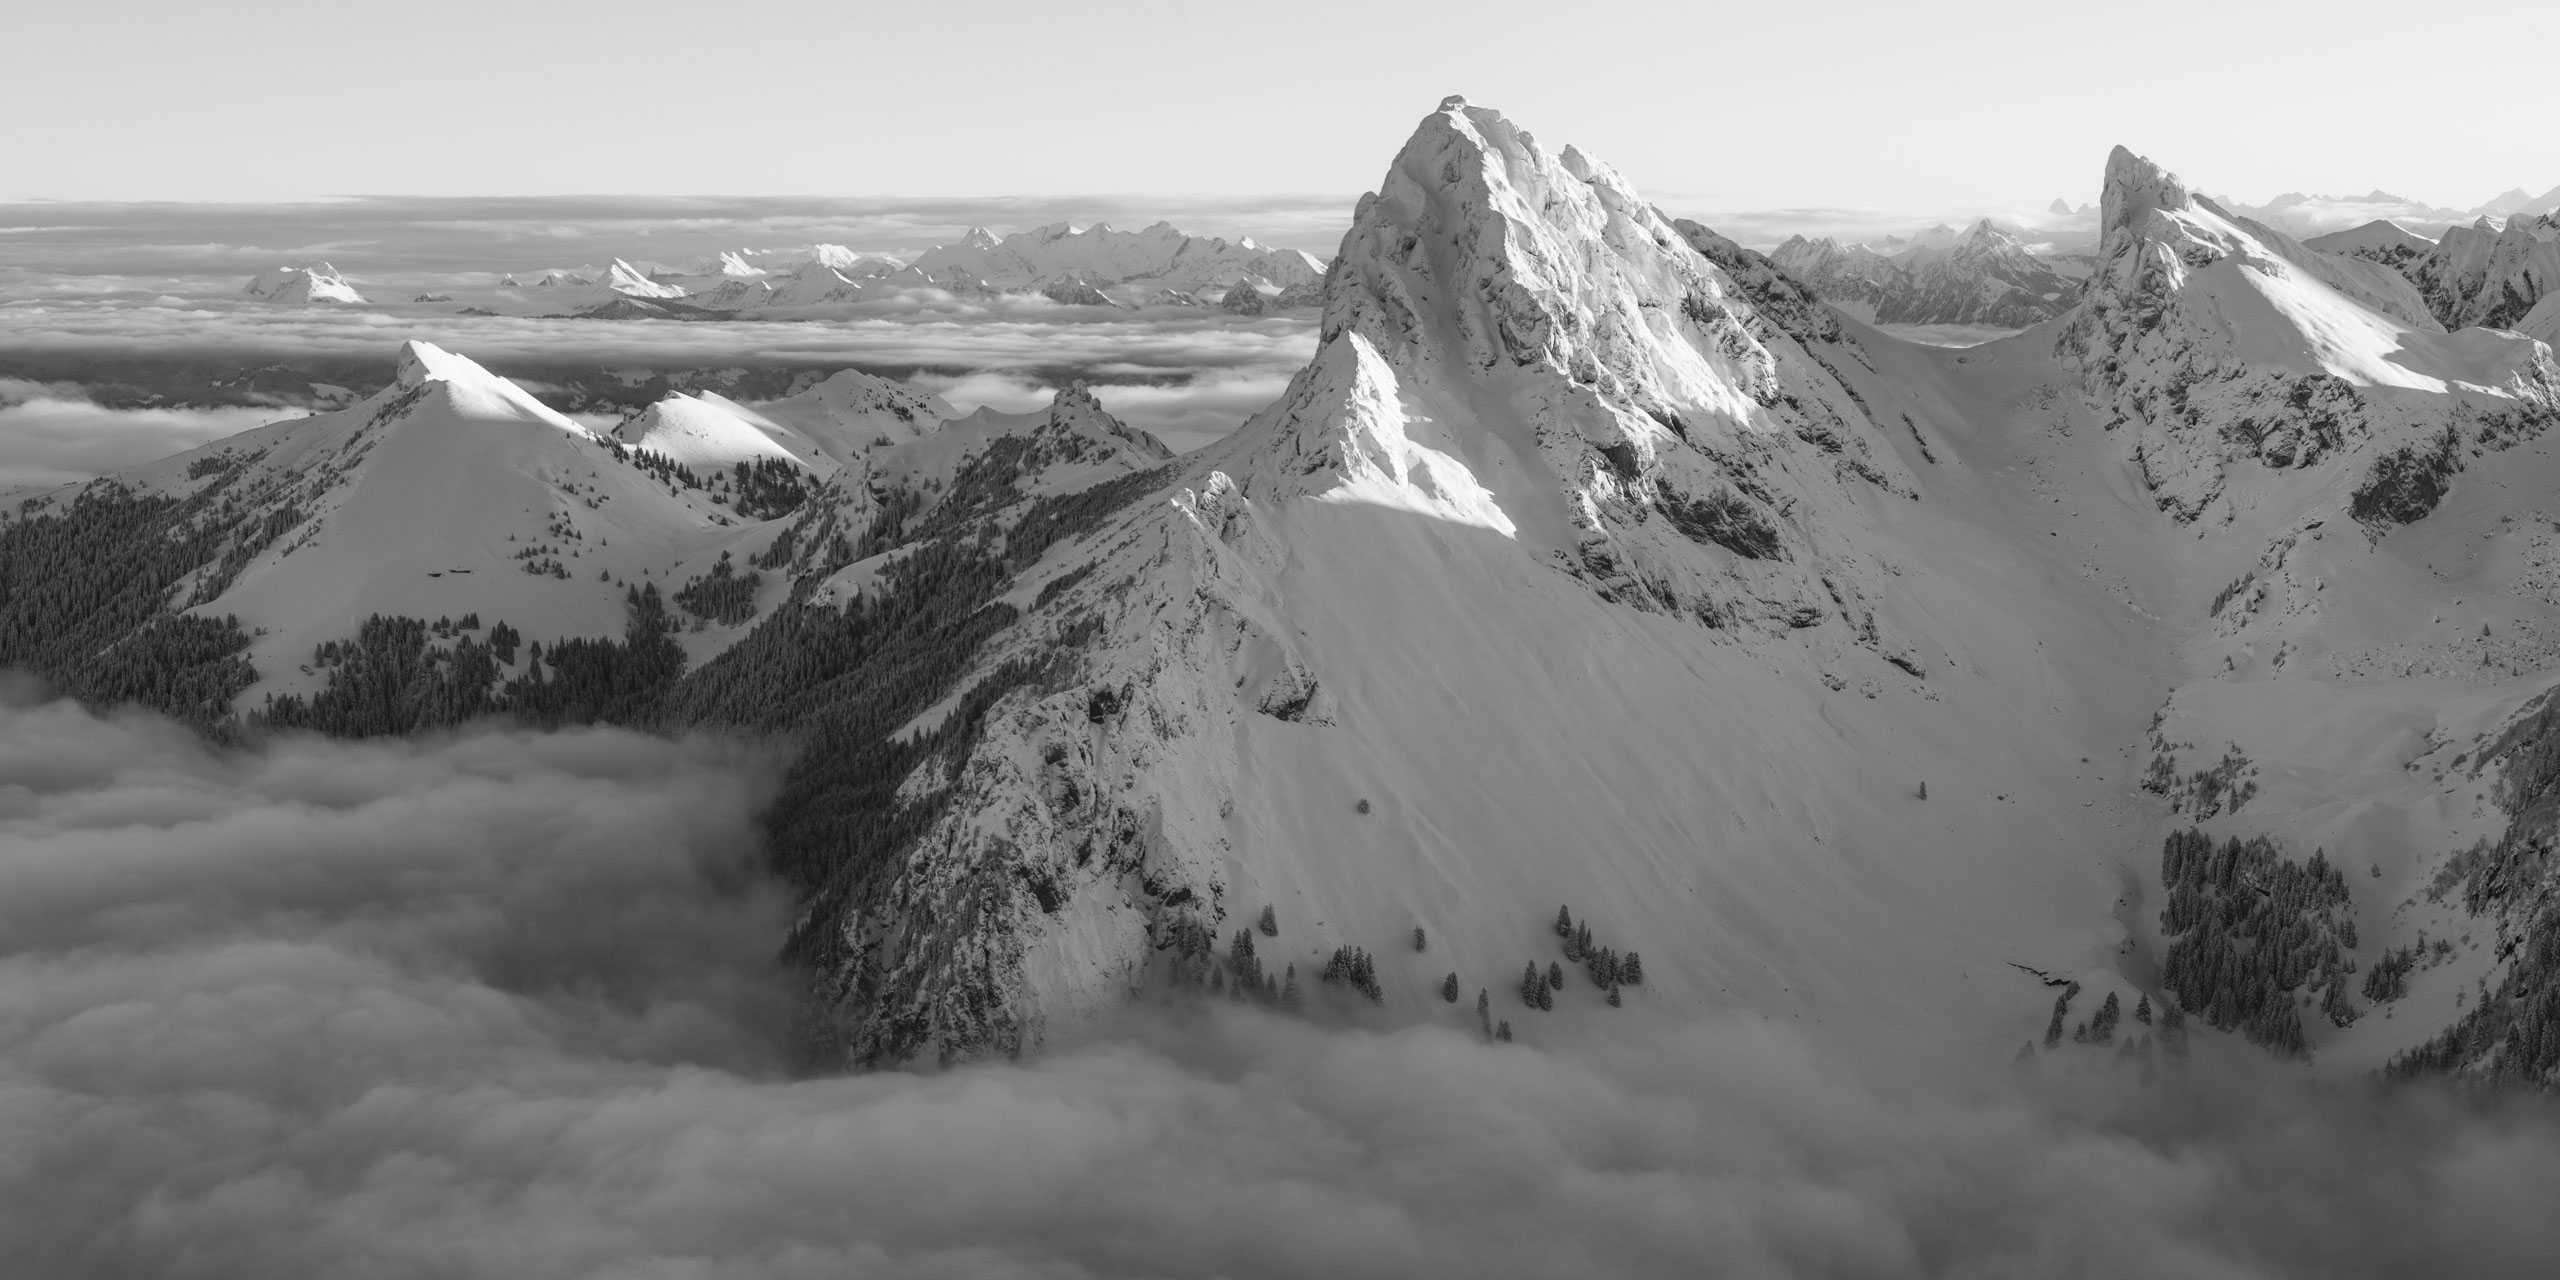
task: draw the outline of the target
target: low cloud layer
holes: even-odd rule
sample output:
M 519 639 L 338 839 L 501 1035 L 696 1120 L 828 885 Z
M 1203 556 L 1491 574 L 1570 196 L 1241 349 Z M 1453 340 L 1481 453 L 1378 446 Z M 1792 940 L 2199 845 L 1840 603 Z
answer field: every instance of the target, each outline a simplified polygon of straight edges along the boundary
M 264 408 L 172 409 L 119 410 L 100 406 L 75 391 L 0 377 L 0 490 L 71 482 L 188 450 L 208 441 L 300 414 L 296 411 Z
M 2027 1072 L 1933 1072 L 1934 1054 L 1843 1054 L 1791 1029 L 1739 1016 L 1673 1026 L 1638 1012 L 1572 1044 L 1488 1046 L 1447 1030 L 1341 1031 L 1215 1007 L 1139 1011 L 1027 1062 L 813 1080 L 787 1072 L 788 986 L 769 964 L 786 907 L 756 876 L 753 816 L 777 761 L 744 747 L 606 733 L 479 733 L 413 744 L 276 743 L 252 754 L 218 755 L 161 722 L 95 715 L 13 690 L 0 703 L 0 1181 L 0 1256 L 26 1275 L 482 1277 L 1761 1276 L 2172 1276 L 2528 1274 L 2560 1246 L 2545 1200 L 2560 1159 L 2547 1111 L 2461 1109 L 2431 1094 L 2309 1089 L 2298 1074 L 2203 1050 L 2188 1073 L 2148 1087 L 2103 1058 Z
M 1104 401 L 1135 425 L 1193 445 L 1230 431 L 1274 396 L 1313 354 L 1316 326 L 1312 314 L 1242 319 L 1211 310 L 1112 311 L 1061 306 L 1033 296 L 969 301 L 939 294 L 893 301 L 851 318 L 821 323 L 617 321 L 546 318 L 419 316 L 258 306 L 134 303 L 0 307 L 0 368 L 16 353 L 45 367 L 76 368 L 81 361 L 201 359 L 211 367 L 244 369 L 292 358 L 379 361 L 385 373 L 401 340 L 424 339 L 505 370 L 580 364 L 686 369 L 746 364 L 915 373 L 965 410 L 986 402 L 1006 411 L 1047 402 L 1049 387 L 1082 376 L 1106 385 Z M 0 459 L 28 471 L 79 471 L 83 458 L 140 461 L 123 442 L 183 439 L 187 448 L 221 425 L 243 430 L 275 414 L 110 417 L 55 390 L 0 378 L 0 406 L 49 397 L 52 402 L 0 420 Z

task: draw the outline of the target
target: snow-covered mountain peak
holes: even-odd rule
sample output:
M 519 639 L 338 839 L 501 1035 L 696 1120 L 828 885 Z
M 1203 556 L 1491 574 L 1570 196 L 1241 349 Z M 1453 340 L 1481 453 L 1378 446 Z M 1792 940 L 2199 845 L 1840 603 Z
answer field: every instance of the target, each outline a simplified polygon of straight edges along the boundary
M 1754 387 L 1765 377 L 1768 355 L 1733 317 L 1730 282 L 1613 171 L 1574 150 L 1551 154 L 1500 113 L 1455 99 L 1424 120 L 1396 158 L 1378 192 L 1362 199 L 1326 288 L 1325 337 L 1358 331 L 1396 369 L 1418 374 L 1444 364 L 1454 369 L 1538 371 L 1577 389 L 1553 391 L 1600 441 L 1668 435 L 1660 415 L 1702 415 L 1744 424 L 1756 416 Z M 1697 327 L 1718 331 L 1703 342 Z
M 2533 202 L 2532 194 L 2519 187 L 2510 189 L 2477 207 L 2484 216 L 2491 214 L 2503 214 L 2525 207 Z
M 395 417 L 414 416 L 415 406 L 433 399 L 458 417 L 477 420 L 510 420 L 534 422 L 584 438 L 594 438 L 595 432 L 557 412 L 508 379 L 494 373 L 466 357 L 421 340 L 405 342 L 395 360 L 395 381 L 373 400 L 377 407 Z
M 616 258 L 607 272 L 607 287 L 616 293 L 635 298 L 671 299 L 686 297 L 688 293 L 684 288 L 659 282 L 637 266 L 624 259 Z
M 426 341 L 413 339 L 403 343 L 395 359 L 394 381 L 402 388 L 419 388 L 432 381 L 480 381 L 496 377 L 475 362 Z
M 2137 230 L 2145 217 L 2156 209 L 2174 213 L 2188 209 L 2194 201 L 2191 192 L 2176 176 L 2154 162 L 2119 145 L 2112 149 L 2107 163 L 2101 205 L 2100 235 L 2111 236 L 2122 230 Z
M 1102 412 L 1100 402 L 1093 394 L 1088 384 L 1078 379 L 1054 390 L 1051 409 L 1053 415 L 1061 411 L 1075 412 L 1084 411 Z
M 2108 162 L 2100 262 L 2077 306 L 2056 337 L 2056 353 L 2082 370 L 2090 390 L 2130 432 L 2144 477 L 2163 507 L 2189 520 L 2223 497 L 2236 465 L 2251 461 L 2278 472 L 2306 468 L 2340 455 L 2351 464 L 2319 501 L 2345 500 L 2345 488 L 2370 489 L 2357 471 L 2429 446 L 2461 425 L 2492 420 L 2515 432 L 2539 432 L 2550 415 L 2554 389 L 2549 350 L 2511 336 L 2474 331 L 2448 335 L 2410 280 L 2375 254 L 2323 251 L 2196 195 L 2160 166 L 2118 147 Z
M 1769 281 L 1782 280 L 1764 261 L 1701 228 L 1670 223 L 1612 170 L 1574 149 L 1551 153 L 1500 112 L 1457 102 L 1424 118 L 1374 193 L 1362 198 L 1328 279 L 1318 354 L 1278 403 L 1237 435 L 1231 474 L 1256 499 L 1292 495 L 1410 510 L 1446 523 L 1492 529 L 1626 587 L 1641 579 L 1663 600 L 1709 590 L 1695 541 L 1676 531 L 1696 503 L 1735 484 L 1728 463 L 1819 438 L 1847 472 L 1891 489 L 1898 484 L 1857 409 L 1821 360 L 1797 347 L 1788 321 L 1763 310 L 1727 267 L 1756 264 Z M 1744 559 L 1783 557 L 1772 528 L 1741 542 Z M 1837 321 L 1813 308 L 1796 313 L 1805 334 L 1837 338 Z
M 363 304 L 366 300 L 329 262 L 279 267 L 262 272 L 244 287 L 243 293 L 250 297 L 282 304 L 310 304 L 321 303 L 355 305 Z
M 1124 423 L 1106 409 L 1084 381 L 1074 381 L 1057 389 L 1035 439 L 1044 438 L 1053 445 L 1064 444 L 1068 454 L 1081 456 L 1097 448 L 1149 464 L 1170 460 L 1175 454 L 1152 434 Z
M 2090 279 L 2084 315 L 2129 307 L 2135 314 L 2148 314 L 2153 304 L 2184 289 L 2191 278 L 2228 258 L 2239 275 L 2230 278 L 2292 320 L 2301 337 L 2267 338 L 2276 330 L 2254 326 L 2261 349 L 2338 346 L 2337 311 L 2317 297 L 2331 292 L 2380 320 L 2383 328 L 2439 329 L 2415 289 L 2395 271 L 2374 263 L 2311 250 L 2282 232 L 2232 212 L 2192 191 L 2167 169 L 2120 146 L 2111 153 L 2107 167 L 2098 268 Z M 2359 354 L 2349 361 L 2375 381 L 2400 381 L 2383 357 L 2394 344 L 2377 330 L 2350 344 Z M 2297 362 L 2304 370 L 2348 373 L 2338 362 L 2319 354 Z M 2214 329 L 2229 330 L 2229 320 L 2212 320 Z M 2365 328 L 2362 321 L 2349 320 L 2346 329 Z

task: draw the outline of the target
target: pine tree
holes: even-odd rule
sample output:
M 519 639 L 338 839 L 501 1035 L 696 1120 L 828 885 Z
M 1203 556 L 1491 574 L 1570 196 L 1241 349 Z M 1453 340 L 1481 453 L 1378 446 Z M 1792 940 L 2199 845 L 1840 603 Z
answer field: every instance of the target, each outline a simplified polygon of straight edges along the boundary
M 1508 1043 L 1513 1040 L 1513 1035 L 1511 1025 L 1506 1019 L 1499 1023 L 1495 1033 L 1495 1038 L 1501 1042 Z
M 1524 970 L 1524 974 L 1520 987 L 1520 992 L 1525 1003 L 1533 1007 L 1539 1006 L 1546 991 L 1544 979 L 1538 972 L 1534 962 L 1530 962 Z
M 1620 1007 L 1622 1003 L 1619 988 L 1613 985 L 1608 990 L 1606 1001 L 1610 1007 Z
M 1445 979 L 1442 987 L 1443 1001 L 1454 1004 L 1458 1000 L 1460 988 L 1457 974 L 1453 971 Z
M 1480 988 L 1477 1004 L 1477 1010 L 1484 1035 L 1489 1039 L 1493 1036 L 1493 1025 L 1490 1014 L 1489 993 L 1488 989 Z
M 1567 907 L 1560 905 L 1554 926 L 1555 931 L 1559 937 L 1568 938 L 1572 937 L 1574 932 L 1574 925 Z
M 1255 952 L 1252 933 L 1249 929 L 1239 929 L 1231 942 L 1230 961 L 1238 981 L 1242 984 L 1257 987 L 1261 986 L 1263 975 Z
M 1277 932 L 1276 916 L 1274 907 L 1267 903 L 1262 911 L 1258 920 L 1257 926 L 1265 936 L 1276 936 Z
M 1294 965 L 1290 964 L 1286 969 L 1285 979 L 1280 996 L 1282 1007 L 1292 1011 L 1298 1010 L 1302 1005 L 1303 999 Z
M 2092 1043 L 2103 1044 L 2112 1043 L 2115 1028 L 2121 1017 L 2121 1008 L 2118 994 L 2110 990 L 2090 1023 L 2089 1036 Z
M 1551 988 L 1560 990 L 1563 982 L 1563 969 L 1560 962 L 1550 962 L 1547 978 L 1547 985 Z
M 2051 1017 L 2043 1038 L 2043 1045 L 2049 1049 L 2057 1046 L 2064 1033 L 2070 995 L 2066 994 L 2056 999 Z
M 1643 985 L 1643 973 L 1639 953 L 1631 950 L 1623 958 L 1621 964 L 1621 981 L 1626 985 Z
M 2134 1015 L 2137 1022 L 2147 1026 L 2152 1024 L 2154 1017 L 2152 1007 L 2145 993 L 2138 1000 Z
M 1917 799 L 1924 801 L 1928 800 L 1928 790 L 1925 780 L 1919 784 L 1917 791 Z
M 1426 937 L 1424 927 L 1416 925 L 1413 932 L 1413 947 L 1415 951 L 1420 952 L 1426 950 Z

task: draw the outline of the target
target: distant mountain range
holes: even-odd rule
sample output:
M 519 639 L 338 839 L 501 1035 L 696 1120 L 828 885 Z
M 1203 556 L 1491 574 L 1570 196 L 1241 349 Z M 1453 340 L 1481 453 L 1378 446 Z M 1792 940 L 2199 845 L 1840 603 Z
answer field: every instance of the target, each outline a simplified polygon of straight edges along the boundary
M 601 267 L 554 268 L 524 275 L 505 273 L 478 287 L 445 287 L 409 298 L 408 306 L 469 313 L 637 318 L 804 317 L 915 293 L 1042 297 L 1061 305 L 1122 308 L 1207 306 L 1247 315 L 1316 305 L 1325 266 L 1303 251 L 1267 248 L 1252 241 L 1189 235 L 1161 221 L 1138 232 L 1056 223 L 1000 237 L 980 226 L 909 261 L 824 243 L 777 250 L 731 249 L 678 268 L 617 258 Z M 329 263 L 315 263 L 264 272 L 243 291 L 251 297 L 283 305 L 365 305 L 368 300 Z
M 1770 252 L 1771 260 L 1812 289 L 1818 296 L 1870 322 L 1891 325 L 1953 325 L 2023 328 L 2059 315 L 2070 306 L 2087 261 L 2037 255 L 2021 231 L 2002 228 L 1985 218 L 1960 233 L 1943 227 L 1907 240 L 1845 245 L 1831 239 L 1791 238 Z
M 2468 224 L 2484 217 L 2502 220 L 2512 217 L 2545 215 L 2560 211 L 2560 186 L 2535 196 L 2518 187 L 2476 206 L 2465 209 L 2435 206 L 2378 189 L 2359 196 L 2313 195 L 2290 191 L 2257 206 L 2223 197 L 2216 202 L 2230 211 L 2299 236 L 2318 236 L 2386 219 L 2421 233 L 2435 233 L 2453 225 Z

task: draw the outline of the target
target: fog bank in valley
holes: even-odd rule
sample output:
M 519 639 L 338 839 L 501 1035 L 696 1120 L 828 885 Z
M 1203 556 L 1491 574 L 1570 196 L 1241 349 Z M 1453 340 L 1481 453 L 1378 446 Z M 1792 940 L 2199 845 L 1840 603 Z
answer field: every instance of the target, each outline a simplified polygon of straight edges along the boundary
M 2210 1044 L 2155 1084 L 2093 1052 L 2012 1071 L 2003 1052 L 1872 1054 L 1740 1012 L 1694 1026 L 1640 1021 L 1585 1043 L 1548 1044 L 1525 1013 L 1522 1044 L 1490 1045 L 1444 1027 L 1359 1030 L 1211 1005 L 1143 1003 L 1026 1061 L 818 1078 L 791 1071 L 792 982 L 772 962 L 791 908 L 758 873 L 755 814 L 782 762 L 768 748 L 607 732 L 481 732 L 412 743 L 277 742 L 226 754 L 148 717 L 94 714 L 17 686 L 0 701 L 0 1159 L 0 1255 L 23 1274 L 96 1277 L 463 1276 L 2158 1276 L 2524 1274 L 2560 1250 L 2560 1227 L 2539 1203 L 2560 1171 L 2560 1144 L 2542 1107 L 2458 1105 L 2432 1092 L 2313 1088 L 2298 1074 Z

